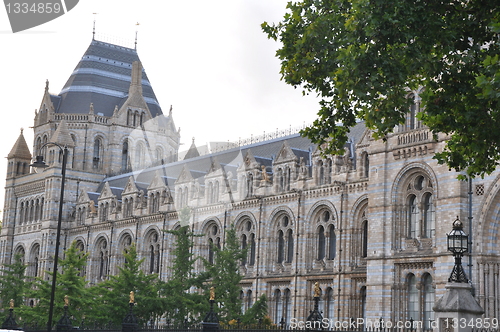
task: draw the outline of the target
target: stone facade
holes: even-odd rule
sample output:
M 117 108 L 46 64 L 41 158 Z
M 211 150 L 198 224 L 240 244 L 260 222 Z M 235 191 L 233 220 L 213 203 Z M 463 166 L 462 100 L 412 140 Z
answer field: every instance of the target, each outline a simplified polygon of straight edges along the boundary
M 40 109 L 35 116 L 33 155 L 43 154 L 50 167 L 41 173 L 34 173 L 29 167 L 32 157 L 22 132 L 9 155 L 3 221 L 0 239 L 0 263 L 9 264 L 16 253 L 22 254 L 28 266 L 27 275 L 48 277 L 45 271 L 52 268 L 61 179 L 60 147 L 46 142 L 55 142 L 70 149 L 64 198 L 62 244 L 65 249 L 74 240 L 89 256 L 85 277 L 94 284 L 117 272 L 123 261 L 123 249 L 136 242 L 146 273 L 156 273 L 165 281 L 170 275 L 172 235 L 162 231 L 178 227 L 178 209 L 188 205 L 192 211 L 191 222 L 194 232 L 204 235 L 195 239 L 195 251 L 210 260 L 214 257 L 209 244 L 223 246 L 226 228 L 233 224 L 249 254 L 241 266 L 244 307 L 248 309 L 260 294 L 268 294 L 270 316 L 278 323 L 282 318 L 290 325 L 293 318 L 304 321 L 313 307 L 313 288 L 316 281 L 320 288 L 320 308 L 324 317 L 342 322 L 360 318 L 398 322 L 417 320 L 427 327 L 434 318 L 433 305 L 443 294 L 453 265 L 452 255 L 447 251 L 446 236 L 457 216 L 463 221 L 467 233 L 472 222 L 472 255 L 464 257 L 465 270 L 472 282 L 475 297 L 485 311 L 484 318 L 500 317 L 498 226 L 500 206 L 500 171 L 469 183 L 457 180 L 457 173 L 433 160 L 434 153 L 443 149 L 447 135 L 433 136 L 414 116 L 419 111 L 418 90 L 409 95 L 416 103 L 409 111 L 407 121 L 384 140 L 374 140 L 362 122 L 352 128 L 344 156 L 323 156 L 309 140 L 291 133 L 201 156 L 193 143 L 186 159 L 178 160 L 179 133 L 173 124 L 172 111 L 166 117 L 157 106 L 153 115 L 150 97 L 145 97 L 141 85 L 150 88 L 135 51 L 92 40 L 91 47 L 84 57 L 104 66 L 125 51 L 133 55 L 127 73 L 129 87 L 111 108 L 110 93 L 101 86 L 91 86 L 95 94 L 90 100 L 78 95 L 77 76 L 70 80 L 59 96 L 51 95 L 46 87 Z M 74 75 L 97 75 L 103 81 L 102 71 L 81 65 Z M 106 58 L 92 48 L 105 48 Z M 116 74 L 119 79 L 115 84 L 122 84 L 124 73 Z M 81 103 L 96 100 L 86 104 L 84 114 Z

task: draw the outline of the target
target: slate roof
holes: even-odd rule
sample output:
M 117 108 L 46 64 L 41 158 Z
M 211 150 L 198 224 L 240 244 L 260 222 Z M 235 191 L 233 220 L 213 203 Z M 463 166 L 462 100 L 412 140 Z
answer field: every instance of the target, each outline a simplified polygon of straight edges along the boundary
M 119 200 L 122 194 L 116 189 L 125 187 L 130 176 L 133 175 L 137 186 L 139 190 L 143 190 L 147 195 L 147 188 L 154 178 L 157 170 L 158 170 L 165 184 L 174 193 L 175 184 L 185 165 L 187 166 L 193 178 L 198 180 L 200 185 L 204 185 L 205 176 L 210 169 L 214 159 L 216 158 L 227 175 L 230 171 L 235 179 L 238 167 L 243 164 L 247 151 L 250 150 L 258 163 L 267 167 L 271 167 L 273 162 L 286 140 L 291 149 L 298 158 L 303 157 L 306 164 L 310 169 L 311 157 L 317 146 L 308 139 L 297 134 L 281 137 L 269 140 L 210 154 L 190 158 L 175 162 L 153 167 L 136 172 L 123 174 L 105 179 L 96 192 L 100 192 L 104 186 L 104 182 L 108 182 Z M 354 149 L 354 145 L 358 143 L 366 129 L 364 122 L 360 122 L 353 127 L 348 135 L 349 139 L 347 145 Z
M 135 49 L 128 48 L 96 40 L 93 40 L 58 96 L 51 96 L 57 113 L 82 114 L 89 113 L 90 104 L 93 103 L 95 114 L 101 113 L 105 116 L 112 116 L 115 106 L 121 107 L 127 98 L 131 79 L 132 62 L 140 60 Z M 142 79 L 143 96 L 153 117 L 163 113 L 157 100 L 145 71 L 143 69 Z
M 198 179 L 200 185 L 204 185 L 205 176 L 210 169 L 215 157 L 227 175 L 230 171 L 235 179 L 238 167 L 244 163 L 243 159 L 249 149 L 251 149 L 256 161 L 263 165 L 272 166 L 272 161 L 280 150 L 286 139 L 296 155 L 301 156 L 307 156 L 306 163 L 309 164 L 309 156 L 314 150 L 314 145 L 306 138 L 301 137 L 297 134 L 292 135 L 272 140 L 235 148 L 207 155 L 199 156 L 168 164 L 158 166 L 143 170 L 139 172 L 123 174 L 105 179 L 96 191 L 100 192 L 104 186 L 104 182 L 108 181 L 111 187 L 115 189 L 125 187 L 130 176 L 134 174 L 135 182 L 140 191 L 142 189 L 146 192 L 147 184 L 152 182 L 156 172 L 158 169 L 164 181 L 171 191 L 174 191 L 174 186 L 185 165 L 186 165 L 194 179 Z M 122 195 L 117 195 L 120 200 Z

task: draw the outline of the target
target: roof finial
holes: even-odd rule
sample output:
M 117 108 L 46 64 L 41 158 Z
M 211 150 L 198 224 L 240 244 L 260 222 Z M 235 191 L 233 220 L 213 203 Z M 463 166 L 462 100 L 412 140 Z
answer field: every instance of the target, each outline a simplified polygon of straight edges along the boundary
M 21 127 L 21 136 L 23 134 L 24 128 Z
M 49 87 L 49 83 L 48 79 L 46 79 L 45 92 L 48 92 Z
M 93 27 L 93 35 L 92 40 L 95 40 L 95 25 L 96 21 L 95 16 L 94 16 Z M 94 12 L 93 15 L 95 15 L 96 15 L 98 14 Z
M 134 49 L 137 50 L 137 39 L 138 31 L 136 28 L 135 37 Z M 138 26 L 141 24 L 138 22 L 137 21 L 136 26 Z
M 171 104 L 170 107 L 169 114 L 171 117 L 172 113 L 173 108 Z

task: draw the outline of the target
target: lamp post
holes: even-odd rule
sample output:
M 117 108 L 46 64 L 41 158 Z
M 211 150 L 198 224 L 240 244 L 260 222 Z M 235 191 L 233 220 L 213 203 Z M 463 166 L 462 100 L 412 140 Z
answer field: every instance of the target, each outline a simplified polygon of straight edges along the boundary
M 51 332 L 53 316 L 54 307 L 54 303 L 56 284 L 58 264 L 60 241 L 61 226 L 62 222 L 63 203 L 66 168 L 68 155 L 68 151 L 67 147 L 63 147 L 57 143 L 51 142 L 47 142 L 40 147 L 40 150 L 49 145 L 54 145 L 58 147 L 63 154 L 62 164 L 61 169 L 61 185 L 59 206 L 55 249 L 54 256 L 53 271 L 51 293 L 49 307 L 49 314 L 47 326 L 47 331 Z M 43 168 L 48 167 L 43 160 L 43 156 L 36 156 L 36 161 L 29 166 L 36 168 Z
M 468 281 L 461 263 L 462 257 L 464 253 L 468 251 L 468 236 L 463 230 L 463 225 L 458 217 L 453 223 L 453 230 L 447 234 L 447 242 L 448 250 L 452 252 L 455 259 L 455 264 L 448 280 L 450 282 L 468 283 Z

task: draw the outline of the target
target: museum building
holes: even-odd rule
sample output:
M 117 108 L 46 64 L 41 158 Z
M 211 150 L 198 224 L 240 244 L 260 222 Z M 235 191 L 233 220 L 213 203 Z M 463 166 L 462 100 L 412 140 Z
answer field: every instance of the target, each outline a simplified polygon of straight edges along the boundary
M 351 129 L 344 156 L 324 156 L 312 142 L 292 130 L 285 130 L 238 142 L 217 146 L 204 153 L 193 142 L 186 154 L 179 153 L 180 131 L 174 124 L 172 107 L 165 113 L 158 102 L 136 50 L 93 39 L 60 93 L 52 95 L 47 81 L 33 124 L 34 140 L 30 149 L 22 132 L 9 153 L 0 244 L 0 264 L 10 264 L 17 253 L 24 257 L 28 276 L 50 278 L 46 272 L 52 269 L 59 207 L 63 164 L 63 147 L 68 149 L 63 203 L 61 246 L 66 249 L 74 240 L 81 251 L 90 254 L 84 276 L 91 283 L 97 283 L 116 273 L 124 263 L 123 250 L 135 242 L 146 273 L 155 273 L 166 281 L 171 273 L 173 235 L 163 231 L 179 228 L 179 208 L 191 208 L 190 226 L 197 235 L 193 251 L 211 261 L 215 258 L 212 246 L 224 247 L 225 231 L 234 224 L 242 246 L 248 253 L 241 266 L 243 310 L 250 307 L 261 294 L 267 294 L 270 315 L 277 324 L 283 319 L 288 325 L 293 317 L 304 321 L 313 307 L 313 289 L 316 282 L 320 289 L 319 307 L 324 317 L 334 320 L 365 318 L 396 321 L 419 320 L 428 326 L 434 318 L 433 305 L 444 293 L 455 260 L 447 248 L 447 235 L 458 216 L 472 244 L 470 254 L 463 257 L 464 267 L 478 301 L 489 318 L 500 317 L 499 243 L 500 171 L 468 182 L 457 180 L 457 173 L 433 159 L 435 153 L 443 150 L 447 136 L 441 133 L 436 140 L 430 131 L 418 121 L 419 91 L 410 92 L 408 97 L 416 101 L 408 111 L 407 120 L 383 140 L 375 140 L 362 121 Z M 37 173 L 29 166 L 40 154 L 50 167 Z M 204 269 L 200 261 L 195 269 Z

